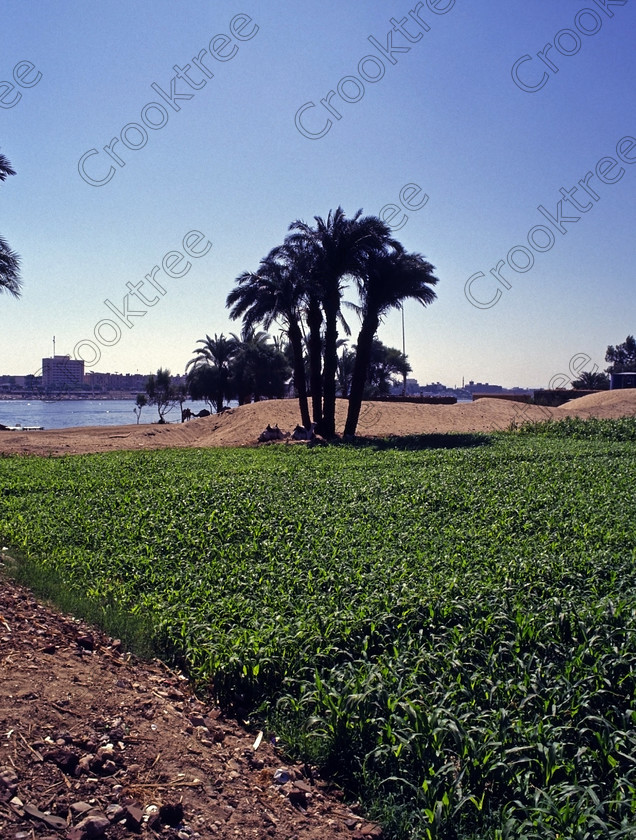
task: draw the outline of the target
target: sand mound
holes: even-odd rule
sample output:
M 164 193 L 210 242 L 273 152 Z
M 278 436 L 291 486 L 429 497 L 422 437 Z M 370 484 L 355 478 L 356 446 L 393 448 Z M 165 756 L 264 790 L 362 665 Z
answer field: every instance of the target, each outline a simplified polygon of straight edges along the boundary
M 282 432 L 292 432 L 300 418 L 297 400 L 273 400 L 247 405 L 205 418 L 199 418 L 183 424 L 146 424 L 111 427 L 84 427 L 34 432 L 0 432 L 0 453 L 52 455 L 143 449 L 256 445 L 259 434 L 268 425 L 278 425 Z M 610 418 L 636 415 L 636 388 L 595 394 L 573 400 L 559 408 L 547 408 L 514 401 L 485 398 L 472 402 L 453 405 L 428 405 L 401 403 L 363 402 L 358 429 L 359 436 L 385 436 L 457 432 L 463 433 L 505 430 L 511 425 L 572 416 Z M 337 404 L 337 431 L 342 434 L 346 417 L 347 403 L 340 399 Z
M 622 389 L 618 390 L 604 391 L 571 400 L 555 411 L 555 418 L 561 415 L 586 417 L 613 418 L 636 415 L 636 389 Z

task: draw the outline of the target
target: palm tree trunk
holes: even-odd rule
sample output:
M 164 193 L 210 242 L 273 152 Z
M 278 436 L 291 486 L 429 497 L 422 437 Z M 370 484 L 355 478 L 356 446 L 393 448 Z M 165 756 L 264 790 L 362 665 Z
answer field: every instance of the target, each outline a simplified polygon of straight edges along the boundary
M 308 430 L 311 425 L 308 402 L 303 353 L 302 336 L 298 322 L 294 319 L 289 319 L 288 336 L 292 348 L 293 358 L 294 383 L 298 396 L 302 424 Z
M 344 434 L 351 437 L 355 436 L 370 363 L 373 340 L 379 325 L 379 318 L 374 314 L 364 316 L 356 347 L 356 355 L 349 396 L 349 404 Z
M 337 350 L 337 317 L 339 306 L 339 296 L 337 300 L 325 301 L 325 344 L 323 378 L 323 414 L 322 433 L 327 439 L 335 437 L 336 380 L 338 363 Z
M 308 302 L 307 320 L 309 331 L 309 340 L 308 344 L 310 373 L 310 391 L 311 395 L 313 420 L 317 425 L 321 427 L 323 417 L 322 404 L 322 342 L 321 335 L 322 315 L 318 299 L 312 296 Z
M 227 374 L 224 368 L 221 367 L 219 373 L 219 383 L 214 401 L 217 415 L 222 412 L 227 390 Z

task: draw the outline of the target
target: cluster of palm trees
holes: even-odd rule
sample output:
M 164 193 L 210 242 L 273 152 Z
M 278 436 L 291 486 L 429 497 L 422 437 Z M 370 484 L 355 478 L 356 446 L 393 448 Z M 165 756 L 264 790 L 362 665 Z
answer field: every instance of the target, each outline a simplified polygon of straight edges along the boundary
M 371 400 L 388 396 L 400 381 L 405 387 L 407 375 L 413 370 L 406 355 L 398 349 L 386 346 L 376 337 L 372 345 L 370 362 L 364 394 L 364 398 Z M 356 357 L 356 350 L 343 346 L 340 352 L 337 379 L 339 396 L 348 399 L 350 391 Z
M 242 272 L 226 299 L 232 318 L 243 320 L 242 336 L 206 336 L 186 367 L 188 390 L 193 399 L 209 398 L 219 412 L 230 397 L 241 403 L 262 397 L 284 397 L 290 374 L 298 397 L 302 424 L 309 429 L 313 420 L 319 433 L 327 438 L 334 438 L 337 388 L 349 401 L 344 435 L 355 436 L 365 386 L 374 367 L 387 377 L 386 357 L 379 365 L 376 332 L 387 310 L 401 307 L 405 299 L 412 298 L 427 306 L 437 297 L 432 287 L 438 282 L 433 266 L 418 253 L 407 253 L 382 220 L 374 216 L 362 216 L 361 209 L 349 219 L 340 206 L 325 219 L 316 216 L 314 226 L 299 220 L 293 222 L 283 244 L 271 250 L 255 272 Z M 359 302 L 346 304 L 358 313 L 361 323 L 354 354 L 344 350 L 339 360 L 339 330 L 351 335 L 342 311 L 344 292 L 349 282 L 354 283 Z M 0 236 L 0 288 L 18 297 L 20 293 L 19 258 Z M 8 159 L 0 153 L 0 183 L 15 173 Z M 276 321 L 286 338 L 285 344 L 272 340 L 267 332 Z M 401 369 L 406 376 L 408 362 L 394 359 L 394 370 Z
M 270 399 L 284 397 L 291 371 L 290 366 L 282 348 L 265 332 L 245 327 L 240 336 L 233 334 L 229 337 L 222 335 L 207 336 L 198 342 L 201 346 L 195 348 L 193 357 L 186 366 L 188 392 L 194 400 L 205 399 L 212 403 L 217 413 L 221 412 L 227 400 L 236 399 L 239 404 L 258 400 L 263 397 Z
M 205 400 L 219 414 L 232 399 L 241 405 L 248 402 L 287 397 L 294 388 L 293 367 L 294 356 L 290 342 L 283 337 L 270 336 L 267 332 L 244 329 L 240 336 L 208 335 L 199 341 L 193 357 L 187 364 L 184 394 L 195 400 Z M 403 381 L 412 369 L 405 355 L 395 348 L 386 346 L 376 337 L 373 342 L 364 399 L 374 399 L 390 394 L 398 379 Z M 356 351 L 347 347 L 347 339 L 338 339 L 339 353 L 337 375 L 337 394 L 345 399 L 349 397 L 356 358 Z M 306 340 L 303 336 L 304 371 L 301 381 L 310 378 L 307 362 Z
M 344 436 L 355 436 L 361 406 L 370 369 L 377 330 L 388 309 L 401 307 L 405 299 L 415 299 L 425 306 L 437 298 L 432 287 L 438 282 L 433 266 L 418 253 L 409 253 L 392 237 L 390 228 L 376 216 L 362 216 L 361 210 L 349 219 L 339 206 L 326 219 L 316 216 L 313 227 L 299 220 L 292 223 L 283 244 L 273 249 L 261 262 L 256 272 L 241 273 L 227 299 L 231 317 L 242 320 L 244 330 L 253 330 L 260 325 L 267 331 L 275 321 L 281 326 L 291 349 L 294 386 L 298 396 L 302 423 L 308 429 L 313 419 L 319 433 L 328 438 L 334 438 L 338 369 L 339 326 L 347 335 L 351 332 L 343 316 L 343 295 L 349 281 L 355 285 L 359 302 L 347 304 L 359 314 L 361 323 L 350 382 L 348 411 Z M 305 360 L 310 372 L 306 377 Z
M 18 298 L 20 294 L 21 283 L 19 273 L 19 258 L 17 254 L 11 250 L 6 241 L 0 235 L 0 291 L 6 291 Z M 0 153 L 0 182 L 4 182 L 8 176 L 16 174 L 9 161 L 4 155 Z

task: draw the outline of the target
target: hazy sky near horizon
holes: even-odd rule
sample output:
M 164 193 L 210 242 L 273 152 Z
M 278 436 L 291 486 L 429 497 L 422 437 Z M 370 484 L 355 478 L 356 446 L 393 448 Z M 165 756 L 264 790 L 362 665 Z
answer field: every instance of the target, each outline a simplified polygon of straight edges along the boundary
M 418 381 L 459 385 L 463 378 L 515 386 L 547 386 L 556 375 L 604 367 L 605 348 L 634 333 L 636 171 L 635 72 L 636 0 L 562 0 L 559 4 L 518 0 L 392 0 L 388 2 L 191 1 L 177 6 L 167 1 L 5 0 L 5 24 L 0 34 L 0 147 L 18 174 L 0 185 L 0 233 L 22 257 L 23 296 L 0 295 L 0 373 L 35 374 L 52 350 L 86 360 L 87 370 L 147 373 L 163 365 L 180 374 L 204 334 L 240 332 L 240 323 L 230 321 L 224 302 L 237 277 L 281 243 L 292 220 L 324 216 L 341 204 L 346 213 L 392 214 L 395 233 L 407 249 L 421 253 L 436 267 L 438 300 L 426 309 L 411 301 L 405 305 L 406 351 Z M 386 344 L 402 347 L 400 313 L 388 315 L 378 334 Z M 359 325 L 352 311 L 348 315 L 354 341 Z

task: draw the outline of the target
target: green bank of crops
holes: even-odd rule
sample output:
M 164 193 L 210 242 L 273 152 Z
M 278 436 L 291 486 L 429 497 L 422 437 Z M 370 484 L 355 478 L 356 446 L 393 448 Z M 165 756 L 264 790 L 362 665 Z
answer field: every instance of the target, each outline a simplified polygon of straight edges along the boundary
M 397 836 L 419 838 L 636 838 L 636 420 L 592 424 L 546 425 L 530 433 L 456 439 L 455 449 L 269 447 L 265 449 L 123 453 L 55 459 L 0 458 L 0 531 L 6 544 L 39 566 L 54 569 L 66 590 L 87 593 L 93 603 L 150 618 L 160 638 L 176 651 L 199 681 L 211 679 L 222 700 L 259 708 L 289 747 L 330 768 Z

